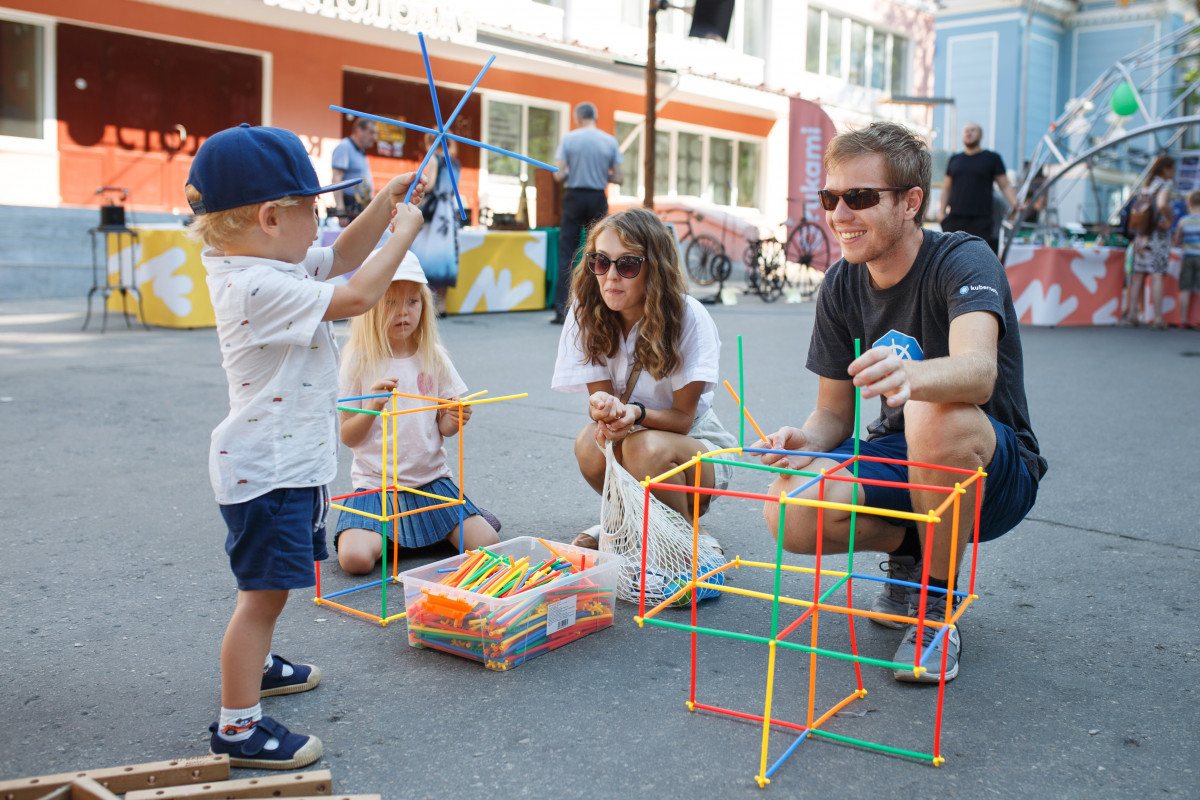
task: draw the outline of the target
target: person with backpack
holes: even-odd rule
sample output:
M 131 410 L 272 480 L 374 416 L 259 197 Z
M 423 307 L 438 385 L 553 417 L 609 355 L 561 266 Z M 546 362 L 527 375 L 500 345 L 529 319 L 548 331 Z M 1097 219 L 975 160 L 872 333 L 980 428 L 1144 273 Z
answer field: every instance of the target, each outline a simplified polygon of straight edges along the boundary
M 1153 327 L 1158 330 L 1167 328 L 1163 318 L 1163 276 L 1167 271 L 1170 243 L 1169 233 L 1172 225 L 1171 196 L 1175 167 L 1175 158 L 1164 154 L 1156 158 L 1145 183 L 1140 189 L 1130 208 L 1128 228 L 1133 234 L 1133 271 L 1130 294 L 1122 324 L 1135 326 L 1141 323 L 1136 311 L 1139 298 L 1143 295 L 1146 276 L 1151 275 L 1151 297 L 1153 312 Z

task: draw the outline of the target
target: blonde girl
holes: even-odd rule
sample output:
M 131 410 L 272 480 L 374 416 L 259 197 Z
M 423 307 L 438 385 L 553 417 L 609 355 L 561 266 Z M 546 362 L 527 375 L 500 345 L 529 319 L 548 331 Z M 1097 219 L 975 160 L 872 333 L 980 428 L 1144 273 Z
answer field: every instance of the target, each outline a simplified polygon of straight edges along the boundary
M 410 251 L 397 269 L 389 290 L 374 308 L 352 321 L 350 338 L 339 376 L 340 396 L 353 397 L 398 391 L 409 394 L 454 400 L 467 390 L 440 341 L 436 326 L 433 298 L 418 258 Z M 397 466 L 396 485 L 443 497 L 457 497 L 460 491 L 450 476 L 443 439 L 459 432 L 458 408 L 449 408 L 395 416 Z M 355 494 L 382 486 L 381 444 L 382 426 L 376 415 L 342 411 L 341 416 L 341 441 L 353 451 L 352 482 Z M 352 575 L 370 573 L 382 554 L 384 522 L 344 511 L 339 516 L 334 542 L 341 568 Z M 403 548 L 418 548 L 444 540 L 459 547 L 459 507 L 452 506 L 405 516 L 387 523 L 388 547 L 393 539 Z M 499 522 L 466 498 L 463 527 L 465 550 L 498 543 Z M 444 501 L 412 492 L 388 491 L 388 515 L 438 505 Z M 344 506 L 380 515 L 382 502 L 378 491 L 345 499 Z M 390 397 L 344 403 L 377 412 L 391 407 Z M 396 408 L 417 408 L 430 403 L 399 397 Z M 471 418 L 471 405 L 462 407 L 463 425 Z

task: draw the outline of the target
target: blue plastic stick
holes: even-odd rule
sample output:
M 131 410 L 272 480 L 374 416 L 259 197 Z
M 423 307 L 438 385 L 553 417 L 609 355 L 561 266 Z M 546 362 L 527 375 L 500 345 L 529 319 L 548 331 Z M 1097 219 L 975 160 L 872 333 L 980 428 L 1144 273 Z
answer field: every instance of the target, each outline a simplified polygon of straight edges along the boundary
M 331 110 L 402 127 L 408 129 L 450 138 L 460 143 L 477 147 L 511 157 L 553 172 L 559 171 L 556 166 L 494 146 L 451 133 L 447 131 L 440 132 L 434 129 L 408 122 L 371 114 L 335 105 L 329 105 Z
M 379 586 L 385 581 L 382 580 L 377 580 L 363 585 L 342 590 L 332 593 L 324 595 L 323 599 L 329 599 L 361 590 Z
M 770 778 L 808 737 L 812 729 L 806 729 L 786 750 L 783 754 L 766 772 L 764 777 Z
M 418 31 L 418 36 L 432 99 L 433 106 L 439 131 L 445 130 L 440 112 L 440 107 L 423 34 Z M 453 171 L 450 153 L 444 136 L 440 142 L 447 169 L 450 175 L 452 186 L 460 213 L 460 217 L 465 221 L 467 216 L 459 191 L 456 178 Z

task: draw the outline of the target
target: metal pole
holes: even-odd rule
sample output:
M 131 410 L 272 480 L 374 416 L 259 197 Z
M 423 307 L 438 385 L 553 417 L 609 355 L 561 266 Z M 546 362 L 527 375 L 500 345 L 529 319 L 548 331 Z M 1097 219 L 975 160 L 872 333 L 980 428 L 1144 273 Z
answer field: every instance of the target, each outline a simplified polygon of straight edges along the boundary
M 647 55 L 645 71 L 645 109 L 644 176 L 645 183 L 643 204 L 646 208 L 654 210 L 656 105 L 656 47 L 657 13 L 659 6 L 659 0 L 648 0 L 648 24 Z

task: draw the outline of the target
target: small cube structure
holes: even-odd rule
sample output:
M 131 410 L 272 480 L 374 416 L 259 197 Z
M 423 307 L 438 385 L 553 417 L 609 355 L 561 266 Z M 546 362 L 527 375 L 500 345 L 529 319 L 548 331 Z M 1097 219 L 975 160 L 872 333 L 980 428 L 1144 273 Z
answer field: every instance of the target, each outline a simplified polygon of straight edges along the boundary
M 343 398 L 338 400 L 337 410 L 378 416 L 383 427 L 381 462 L 384 466 L 380 488 L 354 494 L 342 495 L 330 498 L 330 506 L 343 512 L 361 515 L 384 523 L 382 567 L 383 578 L 327 594 L 322 593 L 320 561 L 315 562 L 317 604 L 327 606 L 386 626 L 390 622 L 404 618 L 405 612 L 389 614 L 387 591 L 388 584 L 400 583 L 398 568 L 398 536 L 392 536 L 390 576 L 386 531 L 395 531 L 396 522 L 402 517 L 442 508 L 457 506 L 459 510 L 459 526 L 461 530 L 465 505 L 464 438 L 462 419 L 462 406 L 526 397 L 522 394 L 478 400 L 485 390 L 453 401 L 395 391 L 382 394 Z M 400 456 L 397 439 L 396 418 L 404 414 L 430 412 L 434 413 L 443 408 L 457 408 L 459 417 L 458 448 L 458 497 L 444 497 L 397 485 L 396 478 Z M 378 615 L 348 606 L 332 599 L 368 589 L 381 587 L 381 607 Z M 414 492 L 443 502 L 407 512 L 389 511 L 389 505 L 394 509 L 399 508 L 395 502 L 388 504 L 388 493 Z M 377 495 L 380 503 L 380 514 L 371 514 L 339 505 L 337 501 L 366 494 Z M 340 405 L 347 402 L 386 397 L 391 397 L 391 408 L 380 412 Z M 414 408 L 400 409 L 398 398 L 406 398 L 430 404 Z

